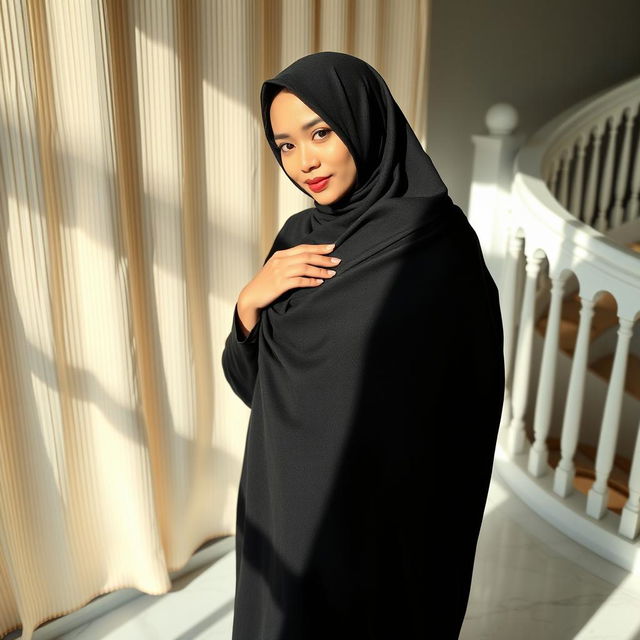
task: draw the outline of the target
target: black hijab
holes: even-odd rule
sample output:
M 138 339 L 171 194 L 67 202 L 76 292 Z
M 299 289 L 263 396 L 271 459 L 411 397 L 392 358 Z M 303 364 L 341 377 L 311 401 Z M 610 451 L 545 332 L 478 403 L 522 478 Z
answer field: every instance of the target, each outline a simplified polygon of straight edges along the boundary
M 374 205 L 391 198 L 421 198 L 446 200 L 447 189 L 427 154 L 424 150 L 381 75 L 365 61 L 345 53 L 327 51 L 308 55 L 298 60 L 264 83 L 261 90 L 261 103 L 263 124 L 268 142 L 279 164 L 284 169 L 280 153 L 271 128 L 270 109 L 273 99 L 282 88 L 286 87 L 333 128 L 353 156 L 357 169 L 356 185 L 337 202 L 325 205 L 316 203 L 311 217 L 314 229 L 327 223 L 337 236 Z M 309 195 L 298 183 L 288 176 L 297 188 Z M 397 200 L 392 203 L 394 207 L 400 204 Z
M 422 638 L 433 632 L 440 638 L 457 638 L 467 605 L 476 544 L 488 489 L 504 391 L 503 336 L 497 289 L 486 267 L 475 231 L 456 205 L 379 74 L 364 61 L 346 54 L 324 51 L 304 57 L 264 84 L 261 92 L 265 133 L 280 164 L 268 117 L 271 101 L 282 86 L 290 90 L 333 127 L 355 158 L 357 183 L 339 202 L 311 207 L 290 216 L 278 233 L 265 261 L 276 251 L 304 243 L 337 243 L 332 254 L 343 259 L 321 285 L 291 288 L 261 310 L 258 322 L 245 339 L 235 316 L 222 358 L 225 376 L 235 393 L 251 408 L 237 507 L 236 549 L 237 556 L 233 640 L 275 639 Z

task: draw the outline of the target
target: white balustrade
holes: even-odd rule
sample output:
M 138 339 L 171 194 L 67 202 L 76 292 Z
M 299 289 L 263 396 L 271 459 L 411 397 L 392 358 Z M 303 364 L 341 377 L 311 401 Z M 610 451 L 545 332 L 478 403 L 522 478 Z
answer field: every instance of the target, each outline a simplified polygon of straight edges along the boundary
M 640 75 L 555 117 L 526 141 L 515 131 L 517 112 L 508 104 L 493 105 L 486 118 L 490 134 L 472 136 L 476 149 L 468 219 L 476 229 L 500 291 L 504 336 L 505 394 L 498 447 L 497 467 L 521 498 L 565 533 L 613 562 L 640 574 L 640 443 L 640 426 L 628 409 L 638 406 L 624 388 L 634 324 L 640 319 L 640 256 L 622 245 L 612 231 L 640 217 L 640 137 L 634 134 L 640 126 Z M 616 300 L 619 325 L 610 375 L 604 381 L 589 368 L 590 341 L 600 327 L 600 296 L 606 292 Z M 621 442 L 634 449 L 623 453 L 630 460 L 629 493 L 620 517 L 608 507 L 611 478 Z M 560 343 L 566 290 L 570 277 L 581 302 L 576 339 L 572 354 L 562 352 Z M 587 495 L 576 490 L 576 463 L 587 442 L 595 452 L 595 480 Z M 551 475 L 547 441 L 558 434 L 560 442 L 560 458 Z M 536 335 L 535 328 L 541 313 L 547 313 L 544 339 Z M 603 412 L 600 423 L 592 421 L 596 405 Z M 533 438 L 528 442 L 526 425 L 531 419 Z M 601 339 L 593 356 L 600 357 L 603 343 Z M 529 386 L 536 380 L 535 395 Z M 563 398 L 557 391 L 566 388 Z

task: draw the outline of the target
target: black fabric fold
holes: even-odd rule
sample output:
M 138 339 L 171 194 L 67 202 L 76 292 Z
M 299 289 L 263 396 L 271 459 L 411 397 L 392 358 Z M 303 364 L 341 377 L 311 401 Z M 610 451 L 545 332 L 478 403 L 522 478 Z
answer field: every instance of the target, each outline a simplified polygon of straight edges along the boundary
M 278 250 L 302 244 L 337 243 L 332 255 L 342 258 L 334 276 L 318 286 L 289 289 L 263 309 L 251 344 L 240 342 L 235 325 L 222 353 L 225 373 L 233 389 L 251 408 L 239 490 L 236 539 L 236 589 L 233 640 L 276 640 L 328 638 L 457 638 L 467 605 L 476 548 L 491 472 L 504 391 L 503 337 L 498 291 L 485 264 L 477 236 L 461 209 L 451 201 L 445 186 L 378 72 L 365 62 L 347 54 L 324 52 L 304 57 L 262 85 L 261 98 L 265 135 L 279 162 L 269 121 L 269 107 L 280 86 L 286 86 L 334 128 L 355 158 L 359 176 L 355 187 L 338 202 L 310 207 L 291 216 L 276 237 L 264 263 Z
M 254 388 L 258 372 L 258 338 L 260 321 L 254 326 L 248 335 L 244 336 L 238 315 L 237 304 L 234 308 L 232 328 L 230 333 L 226 340 L 222 356 L 222 368 L 227 381 L 234 392 L 247 406 L 251 408 Z
M 258 337 L 260 317 L 257 322 L 248 334 L 245 336 L 239 316 L 236 303 L 234 310 L 234 326 L 237 342 L 243 344 L 247 343 L 251 344 L 256 342 Z

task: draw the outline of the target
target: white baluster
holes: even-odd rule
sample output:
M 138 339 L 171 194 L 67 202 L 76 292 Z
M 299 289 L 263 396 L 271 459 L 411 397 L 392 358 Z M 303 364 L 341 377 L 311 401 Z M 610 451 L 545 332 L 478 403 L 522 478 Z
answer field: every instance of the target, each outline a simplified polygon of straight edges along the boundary
M 561 173 L 559 195 L 558 199 L 564 208 L 568 209 L 569 178 L 569 173 L 571 157 L 571 148 L 567 147 L 561 152 L 560 171 Z
M 626 107 L 624 111 L 626 115 L 626 124 L 623 136 L 623 146 L 620 160 L 617 171 L 615 190 L 615 200 L 612 215 L 612 225 L 614 229 L 623 223 L 624 214 L 624 210 L 622 202 L 625 195 L 630 166 L 631 138 L 632 133 L 633 121 L 631 117 L 630 108 Z
M 580 134 L 578 141 L 577 161 L 575 174 L 572 187 L 571 204 L 570 212 L 578 219 L 582 219 L 581 206 L 582 208 L 582 193 L 584 185 L 584 166 L 586 151 L 586 146 L 589 139 L 584 134 Z
M 544 163 L 541 169 L 544 184 L 546 185 L 550 192 L 551 190 L 551 178 L 552 172 L 551 168 L 550 163 Z
M 619 324 L 615 354 L 607 392 L 603 417 L 600 430 L 596 460 L 596 479 L 588 493 L 587 506 L 587 514 L 598 519 L 602 518 L 607 511 L 608 491 L 607 483 L 613 464 L 625 383 L 625 379 L 630 339 L 632 335 L 633 320 L 619 317 Z
M 636 144 L 633 175 L 632 179 L 631 190 L 628 203 L 628 212 L 627 219 L 628 221 L 633 220 L 640 216 L 640 205 L 639 201 L 640 195 L 640 139 Z
M 589 299 L 581 297 L 580 321 L 572 361 L 570 377 L 564 411 L 561 438 L 561 459 L 554 472 L 554 492 L 563 497 L 567 496 L 573 492 L 573 482 L 575 471 L 573 460 L 577 444 L 583 405 L 584 386 L 594 302 Z
M 607 144 L 605 164 L 600 189 L 598 201 L 598 213 L 595 228 L 602 232 L 606 231 L 609 226 L 606 218 L 606 212 L 611 200 L 612 190 L 612 181 L 616 135 L 616 131 L 620 116 L 620 114 L 607 117 L 610 124 L 607 136 Z
M 537 279 L 544 256 L 539 250 L 535 250 L 532 256 L 526 260 L 526 278 L 524 296 L 521 312 L 516 354 L 513 389 L 513 416 L 509 427 L 508 448 L 511 454 L 521 453 L 524 448 L 525 433 L 524 428 L 524 417 L 526 409 L 530 375 L 530 370 L 533 341 L 535 301 Z
M 626 502 L 622 512 L 619 527 L 619 533 L 630 539 L 635 539 L 640 531 L 640 425 L 639 423 L 635 444 L 629 480 L 629 497 Z
M 599 123 L 593 130 L 593 143 L 590 158 L 589 175 L 587 183 L 587 189 L 584 213 L 583 219 L 588 224 L 593 226 L 595 214 L 595 199 L 600 160 L 600 149 L 603 132 L 603 125 Z
M 552 277 L 551 300 L 547 321 L 535 408 L 534 425 L 534 442 L 529 452 L 528 471 L 537 478 L 543 475 L 548 471 L 548 451 L 546 440 L 550 427 L 559 339 L 561 314 L 564 286 L 569 274 L 565 270 L 559 277 Z
M 509 424 L 512 416 L 511 397 L 513 362 L 513 346 L 515 342 L 516 323 L 517 274 L 520 255 L 523 250 L 524 240 L 523 236 L 515 236 L 512 229 L 510 233 L 507 261 L 504 273 L 504 277 L 501 289 L 501 308 L 504 333 L 503 348 L 505 364 L 505 396 L 500 424 L 501 428 Z
M 558 186 L 559 166 L 560 160 L 557 156 L 552 162 L 550 180 L 549 189 L 556 199 L 558 199 Z

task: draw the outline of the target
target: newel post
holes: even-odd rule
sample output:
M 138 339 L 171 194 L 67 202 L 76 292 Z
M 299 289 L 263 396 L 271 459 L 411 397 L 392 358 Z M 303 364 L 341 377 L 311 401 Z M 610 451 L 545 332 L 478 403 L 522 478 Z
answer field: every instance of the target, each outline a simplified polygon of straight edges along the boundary
M 489 271 L 500 289 L 503 275 L 503 266 L 508 250 L 508 235 L 511 187 L 514 159 L 525 138 L 524 134 L 514 133 L 518 120 L 517 110 L 511 105 L 506 103 L 497 103 L 488 109 L 485 120 L 489 135 L 472 135 L 474 154 L 468 212 L 468 219 L 478 236 Z

